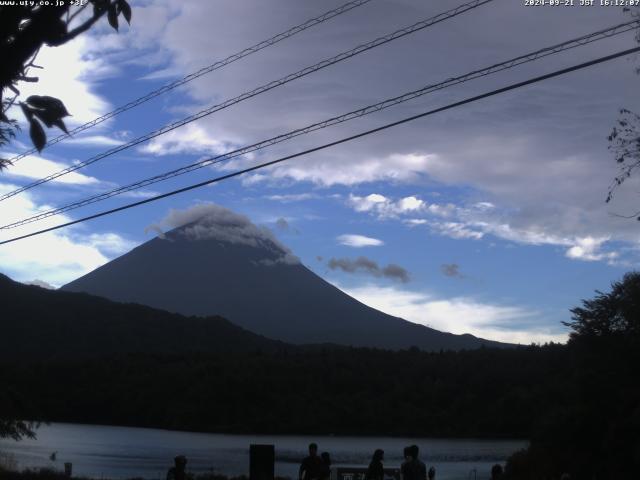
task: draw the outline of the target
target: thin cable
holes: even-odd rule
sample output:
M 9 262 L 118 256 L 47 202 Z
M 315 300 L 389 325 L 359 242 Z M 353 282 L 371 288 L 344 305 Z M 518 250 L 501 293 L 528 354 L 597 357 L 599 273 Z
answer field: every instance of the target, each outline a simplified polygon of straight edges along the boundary
M 474 0 L 445 12 L 364 44 L 286 76 L 271 82 L 219 104 L 212 106 L 193 115 L 180 120 L 119 146 L 113 148 L 84 161 L 75 164 L 0 196 L 0 202 L 25 191 L 96 162 L 109 156 L 149 140 L 221 110 L 310 74 L 369 50 L 429 27 L 435 24 L 449 19 L 494 0 Z
M 559 70 L 553 72 L 469 98 L 394 122 L 325 144 L 274 160 L 195 184 L 149 198 L 58 225 L 6 240 L 0 242 L 0 246 L 17 241 L 111 214 L 149 203 L 215 183 L 292 159 L 306 155 L 363 137 L 406 123 L 444 111 L 458 107 L 486 98 L 494 96 L 548 79 L 556 77 L 640 51 L 640 46 L 623 51 Z
M 84 131 L 135 107 L 185 84 L 204 75 L 214 71 L 295 35 L 303 31 L 365 4 L 372 0 L 353 0 L 335 9 L 326 12 L 321 15 L 265 40 L 203 68 L 180 79 L 167 84 L 149 93 L 111 111 L 73 129 L 67 134 L 62 134 L 47 141 L 45 147 L 55 144 L 77 133 Z M 29 155 L 37 152 L 37 148 L 32 148 L 11 158 L 10 162 L 15 162 Z
M 123 186 L 59 207 L 51 209 L 21 220 L 1 226 L 0 230 L 14 228 L 101 201 L 112 197 L 175 177 L 277 144 L 305 134 L 368 115 L 436 91 L 492 74 L 549 56 L 567 50 L 629 31 L 640 25 L 640 20 L 635 20 L 545 48 L 478 70 L 412 91 L 326 120 L 273 137 L 269 139 L 212 157 Z

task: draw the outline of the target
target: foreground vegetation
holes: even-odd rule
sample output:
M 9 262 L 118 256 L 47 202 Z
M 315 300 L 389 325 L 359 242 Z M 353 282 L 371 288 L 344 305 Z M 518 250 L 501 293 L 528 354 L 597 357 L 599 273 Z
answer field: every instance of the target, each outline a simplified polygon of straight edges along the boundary
M 0 477 L 3 480 L 69 480 L 68 476 L 61 472 L 50 469 L 41 469 L 33 470 L 27 469 L 20 472 L 4 469 L 0 465 Z M 248 476 L 229 477 L 218 474 L 205 473 L 201 474 L 189 475 L 189 480 L 248 480 Z M 93 480 L 91 478 L 72 476 L 73 480 Z M 275 477 L 275 480 L 291 480 L 287 477 Z M 126 480 L 145 480 L 139 477 L 132 477 Z M 100 480 L 110 480 L 102 477 Z

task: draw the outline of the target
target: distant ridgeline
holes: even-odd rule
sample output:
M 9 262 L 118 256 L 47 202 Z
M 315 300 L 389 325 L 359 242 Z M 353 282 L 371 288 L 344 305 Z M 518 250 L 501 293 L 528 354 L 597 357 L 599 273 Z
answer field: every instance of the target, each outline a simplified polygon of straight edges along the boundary
M 574 472 L 574 478 L 618 478 L 635 478 L 631 473 L 640 466 L 640 337 L 621 333 L 606 335 L 579 332 L 569 344 L 510 348 L 484 348 L 462 351 L 427 352 L 414 348 L 394 351 L 331 346 L 294 346 L 257 336 L 220 318 L 191 318 L 130 304 L 119 304 L 84 294 L 45 290 L 0 277 L 0 298 L 3 310 L 0 320 L 0 415 L 17 418 L 236 433 L 299 433 L 490 437 L 522 437 L 532 439 L 531 447 L 509 459 L 507 478 L 558 478 L 563 471 Z
M 285 344 L 252 333 L 218 316 L 202 318 L 179 315 L 140 305 L 118 303 L 90 295 L 51 290 L 15 282 L 0 273 L 0 303 L 2 310 L 0 344 L 0 358 L 27 360 L 34 359 L 77 358 L 101 356 L 123 353 L 161 353 L 166 354 L 196 352 L 244 352 L 257 350 L 270 351 L 278 349 Z

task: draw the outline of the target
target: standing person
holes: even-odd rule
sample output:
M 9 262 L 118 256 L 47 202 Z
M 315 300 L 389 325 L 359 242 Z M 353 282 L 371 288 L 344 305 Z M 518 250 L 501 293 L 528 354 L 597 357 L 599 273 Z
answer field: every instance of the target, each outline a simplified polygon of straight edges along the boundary
M 187 480 L 186 470 L 187 458 L 183 455 L 179 455 L 174 458 L 174 462 L 175 466 L 170 468 L 167 473 L 166 480 Z
M 403 464 L 403 469 L 402 474 L 403 480 L 427 480 L 427 475 L 426 466 L 423 462 L 419 460 L 419 448 L 417 445 L 413 445 L 409 448 L 408 446 L 409 460 Z
M 384 455 L 384 451 L 380 449 L 376 449 L 374 453 L 366 474 L 365 480 L 384 480 L 384 469 L 383 465 Z
M 408 478 L 408 466 L 412 459 L 411 456 L 411 448 L 407 446 L 408 447 L 404 447 L 403 452 L 403 457 L 404 459 L 400 467 L 401 476 L 401 480 L 407 480 Z
M 309 454 L 308 456 L 304 458 L 300 466 L 298 478 L 300 480 L 320 480 L 322 472 L 322 459 L 317 455 L 318 448 L 317 444 L 311 443 L 308 448 Z
M 321 480 L 331 480 L 331 460 L 329 452 L 323 452 L 320 456 L 322 461 L 322 465 L 320 477 Z

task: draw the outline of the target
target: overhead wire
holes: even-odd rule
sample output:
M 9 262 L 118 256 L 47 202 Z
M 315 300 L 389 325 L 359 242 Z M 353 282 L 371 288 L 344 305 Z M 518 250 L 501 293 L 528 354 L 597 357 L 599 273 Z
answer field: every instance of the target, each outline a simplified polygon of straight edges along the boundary
M 78 219 L 27 234 L 0 241 L 0 245 L 8 244 L 21 240 L 119 212 L 192 190 L 274 165 L 279 163 L 319 151 L 379 132 L 403 124 L 444 111 L 448 110 L 539 82 L 602 63 L 640 51 L 639 46 L 565 68 L 500 88 L 434 109 L 393 122 L 353 135 L 290 155 L 256 165 L 231 173 L 152 197 L 115 208 L 97 213 Z
M 202 68 L 179 79 L 164 85 L 150 92 L 92 120 L 76 127 L 67 133 L 62 134 L 47 141 L 45 147 L 56 144 L 69 137 L 93 127 L 122 113 L 149 101 L 154 98 L 173 90 L 194 80 L 268 47 L 276 44 L 301 32 L 363 5 L 373 0 L 353 0 L 280 33 Z M 31 148 L 9 159 L 13 163 L 39 151 L 35 148 Z
M 0 229 L 10 229 L 38 221 L 110 198 L 134 190 L 172 178 L 280 143 L 302 135 L 374 113 L 436 91 L 489 75 L 568 50 L 630 31 L 640 26 L 640 20 L 635 20 L 594 32 L 557 44 L 534 51 L 502 62 L 433 84 L 421 88 L 353 111 L 246 146 L 175 169 L 71 203 L 39 213 L 30 217 L 0 226 Z
M 72 172 L 134 146 L 164 134 L 248 99 L 335 64 L 367 51 L 424 29 L 495 0 L 473 0 L 452 9 L 383 36 L 293 73 L 263 85 L 219 104 L 214 105 L 195 114 L 172 123 L 161 128 L 94 156 L 84 161 L 73 164 L 61 170 L 4 194 L 0 195 L 1 201 Z

